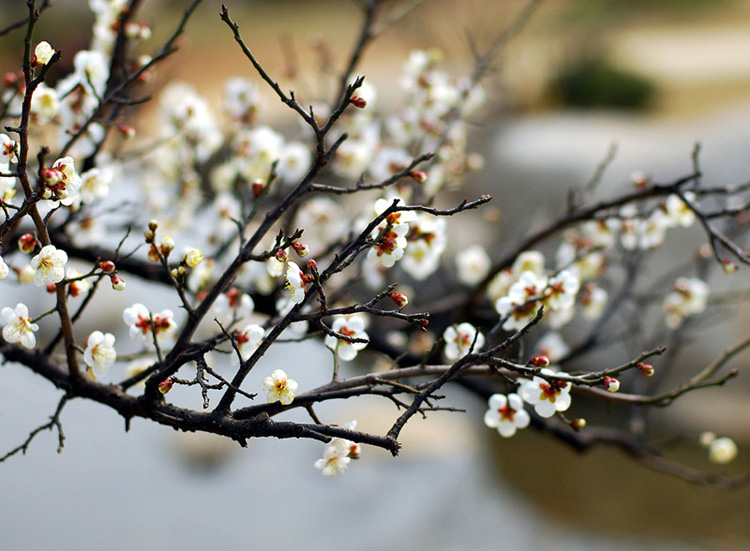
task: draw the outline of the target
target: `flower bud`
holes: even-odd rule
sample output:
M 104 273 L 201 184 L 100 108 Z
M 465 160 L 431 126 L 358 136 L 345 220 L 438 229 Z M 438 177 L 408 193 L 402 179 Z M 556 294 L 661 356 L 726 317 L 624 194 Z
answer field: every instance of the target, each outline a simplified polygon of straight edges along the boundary
M 730 274 L 734 273 L 737 269 L 737 265 L 735 263 L 728 259 L 724 259 L 723 262 L 723 268 L 725 273 Z
M 278 262 L 282 262 L 282 263 L 287 261 L 288 257 L 287 252 L 282 249 L 278 249 L 275 254 L 275 257 Z
M 349 103 L 353 105 L 355 107 L 360 109 L 364 109 L 366 107 L 367 103 L 365 99 L 361 97 L 357 96 L 352 96 L 349 101 Z
M 148 230 L 144 232 L 145 243 L 153 243 L 153 241 L 155 236 L 153 231 L 149 230 Z
M 134 127 L 129 125 L 120 125 L 117 127 L 124 139 L 129 140 L 135 137 L 136 131 Z
M 574 429 L 579 430 L 583 428 L 587 425 L 587 422 L 585 418 L 577 418 L 573 420 L 572 425 Z
M 161 394 L 165 395 L 172 389 L 174 382 L 172 378 L 168 378 L 160 383 L 159 382 L 158 389 Z
M 196 248 L 191 248 L 184 254 L 183 260 L 188 267 L 194 268 L 202 262 L 204 258 L 203 254 L 201 250 Z
M 106 274 L 111 274 L 115 272 L 116 266 L 114 262 L 109 260 L 105 261 L 103 261 L 99 262 L 99 268 Z
M 167 236 L 162 241 L 161 247 L 160 249 L 162 253 L 167 258 L 175 247 L 175 242 L 171 237 Z
M 736 458 L 738 451 L 736 443 L 731 438 L 725 437 L 717 438 L 710 443 L 708 448 L 709 460 L 713 463 L 723 465 L 730 463 Z
M 55 293 L 56 291 L 56 284 L 52 283 L 48 283 L 46 286 L 46 289 L 48 293 Z
M 26 233 L 19 238 L 18 243 L 19 250 L 25 254 L 29 254 L 33 252 L 37 244 L 35 237 L 31 233 Z
M 620 387 L 620 383 L 618 379 L 606 376 L 604 378 L 604 383 L 606 390 L 612 393 L 616 393 Z
M 266 187 L 266 183 L 262 180 L 256 180 L 252 182 L 251 187 L 253 195 L 255 198 L 259 197 Z
M 630 178 L 634 186 L 638 189 L 644 189 L 648 184 L 648 177 L 645 173 L 640 171 L 635 172 L 631 173 Z
M 415 181 L 419 183 L 424 183 L 427 179 L 428 174 L 424 171 L 412 171 L 407 175 Z
M 125 282 L 122 278 L 115 274 L 111 274 L 110 278 L 113 290 L 119 291 L 123 291 L 126 286 Z
M 305 244 L 298 241 L 293 241 L 292 246 L 295 251 L 300 258 L 303 258 L 309 254 L 309 247 Z
M 540 356 L 535 356 L 530 359 L 529 362 L 532 366 L 537 367 L 542 367 L 542 368 L 550 366 L 550 361 L 548 356 L 544 355 L 538 355 Z
M 148 228 L 153 232 L 155 232 L 157 230 L 158 226 L 158 221 L 154 219 L 151 219 L 148 224 Z
M 407 305 L 409 301 L 407 296 L 401 293 L 394 291 L 389 291 L 388 296 L 394 303 L 399 309 L 403 308 Z
M 41 66 L 46 65 L 51 59 L 56 52 L 47 41 L 43 41 L 38 43 L 34 51 L 34 55 L 32 59 L 32 63 Z
M 171 275 L 176 279 L 180 276 L 179 271 L 177 268 L 173 268 L 171 271 Z
M 307 262 L 307 267 L 311 272 L 316 273 L 317 273 L 318 269 L 317 262 L 313 259 L 309 259 Z
M 150 261 L 154 262 L 158 262 L 160 261 L 159 250 L 162 247 L 152 244 L 148 252 L 148 257 Z
M 655 370 L 653 366 L 649 364 L 641 362 L 636 363 L 636 367 L 644 376 L 649 377 L 653 376 Z

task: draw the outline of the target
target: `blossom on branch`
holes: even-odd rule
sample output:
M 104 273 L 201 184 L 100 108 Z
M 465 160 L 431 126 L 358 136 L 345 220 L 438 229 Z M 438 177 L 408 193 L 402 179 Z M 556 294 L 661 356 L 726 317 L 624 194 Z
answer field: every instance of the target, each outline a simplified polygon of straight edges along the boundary
M 369 337 L 365 330 L 366 323 L 363 316 L 357 314 L 347 317 L 339 317 L 335 319 L 332 326 L 332 330 L 336 333 L 352 339 L 368 339 Z M 367 346 L 368 342 L 350 342 L 344 339 L 331 335 L 326 335 L 324 343 L 328 348 L 337 352 L 340 359 L 346 361 L 351 361 L 355 359 L 359 351 L 363 349 Z
M 560 381 L 549 381 L 536 375 L 532 380 L 519 379 L 520 385 L 518 393 L 526 402 L 533 406 L 536 412 L 540 417 L 548 418 L 558 412 L 566 411 L 570 407 L 571 401 L 570 393 L 571 383 Z M 551 369 L 542 369 L 540 373 L 550 376 L 556 375 Z
M 513 436 L 517 430 L 525 428 L 529 425 L 530 417 L 523 407 L 523 401 L 516 393 L 512 393 L 506 396 L 502 394 L 495 394 L 490 397 L 488 403 L 489 407 L 484 416 L 484 422 L 487 427 L 492 428 L 496 428 L 500 435 L 507 438 Z
M 18 303 L 14 310 L 8 307 L 3 308 L 2 315 L 5 325 L 2 332 L 4 339 L 9 343 L 19 343 L 26 348 L 33 349 L 36 345 L 36 338 L 34 333 L 39 329 L 39 325 L 32 323 L 32 319 L 29 315 L 28 308 L 22 303 Z
M 36 286 L 40 287 L 50 283 L 57 283 L 61 281 L 65 278 L 65 265 L 68 260 L 67 254 L 63 251 L 58 249 L 53 245 L 45 245 L 38 254 L 31 259 L 31 267 L 34 271 L 34 282 Z
M 115 336 L 109 332 L 105 334 L 100 331 L 95 331 L 90 334 L 87 343 L 87 347 L 84 352 L 84 360 L 88 367 L 90 372 L 95 378 L 105 374 L 111 365 L 115 362 L 117 355 L 114 345 L 115 341 Z
M 444 353 L 446 358 L 450 360 L 455 360 L 468 354 L 472 351 L 477 352 L 481 349 L 485 341 L 483 334 L 476 329 L 472 324 L 465 322 L 455 326 L 451 326 L 447 327 L 443 334 L 445 345 Z
M 123 317 L 126 324 L 129 325 L 129 332 L 130 338 L 144 342 L 149 342 L 155 333 L 157 341 L 161 343 L 166 341 L 173 336 L 177 328 L 172 310 L 164 310 L 158 314 L 152 315 L 148 309 L 142 304 L 137 303 L 132 306 L 124 310 Z
M 264 389 L 268 391 L 267 398 L 268 402 L 271 403 L 278 401 L 285 405 L 291 404 L 295 396 L 294 392 L 298 389 L 298 383 L 293 379 L 288 378 L 287 374 L 282 369 L 277 369 L 272 372 L 271 376 L 265 378 L 264 383 Z

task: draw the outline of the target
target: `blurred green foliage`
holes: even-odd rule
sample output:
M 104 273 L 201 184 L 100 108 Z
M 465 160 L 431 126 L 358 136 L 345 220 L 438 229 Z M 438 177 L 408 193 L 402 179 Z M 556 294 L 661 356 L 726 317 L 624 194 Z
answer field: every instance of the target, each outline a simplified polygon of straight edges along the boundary
M 605 59 L 596 57 L 580 59 L 562 70 L 553 78 L 550 86 L 553 94 L 558 97 L 564 105 L 589 108 L 594 107 L 606 107 L 622 109 L 645 109 L 649 106 L 655 94 L 655 86 L 647 79 L 633 72 L 615 67 Z

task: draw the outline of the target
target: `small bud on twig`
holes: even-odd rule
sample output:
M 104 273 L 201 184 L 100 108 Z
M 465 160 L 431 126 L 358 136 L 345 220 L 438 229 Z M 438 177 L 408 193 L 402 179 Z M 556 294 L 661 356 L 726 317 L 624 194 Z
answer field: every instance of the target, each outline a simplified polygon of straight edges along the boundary
M 355 107 L 360 109 L 364 109 L 366 107 L 367 103 L 365 99 L 361 97 L 357 96 L 352 96 L 349 101 L 349 103 L 353 105 Z

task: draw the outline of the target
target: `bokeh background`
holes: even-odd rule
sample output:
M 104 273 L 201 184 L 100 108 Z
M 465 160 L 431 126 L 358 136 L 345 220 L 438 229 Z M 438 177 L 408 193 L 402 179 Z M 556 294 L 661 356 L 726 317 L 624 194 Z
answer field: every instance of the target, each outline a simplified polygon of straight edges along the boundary
M 452 403 L 467 410 L 464 414 L 439 413 L 412 421 L 404 432 L 402 456 L 395 460 L 382 451 L 367 449 L 344 477 L 325 479 L 311 465 L 322 454 L 322 444 L 300 441 L 251 441 L 247 450 L 213 437 L 183 434 L 136 419 L 127 434 L 122 419 L 101 406 L 74 400 L 63 413 L 66 447 L 58 456 L 56 434 L 41 434 L 26 454 L 0 465 L 0 548 L 11 550 L 81 549 L 134 550 L 305 548 L 393 549 L 634 550 L 748 549 L 750 545 L 750 489 L 726 492 L 696 486 L 651 472 L 612 450 L 595 450 L 583 456 L 528 430 L 507 441 L 481 425 L 484 404 L 458 388 L 450 390 Z M 542 218 L 555 211 L 569 187 L 586 183 L 613 143 L 618 151 L 605 176 L 603 190 L 625 189 L 630 172 L 639 170 L 665 182 L 690 173 L 692 146 L 700 141 L 706 183 L 725 186 L 750 179 L 750 2 L 743 0 L 547 0 L 502 52 L 485 82 L 489 102 L 474 126 L 473 147 L 485 156 L 487 168 L 463 194 L 491 191 L 499 204 L 498 234 L 507 239 L 526 230 L 513 220 L 513 210 Z M 325 93 L 321 58 L 340 68 L 357 33 L 360 14 L 355 1 L 226 1 L 250 46 L 271 73 L 283 77 L 292 50 L 302 72 L 298 87 Z M 472 70 L 468 34 L 481 47 L 511 23 L 527 2 L 511 0 L 427 0 L 369 48 L 358 71 L 379 88 L 381 109 L 398 102 L 397 76 L 410 49 L 437 47 L 444 51 L 446 68 L 462 75 Z M 662 415 L 664 434 L 691 437 L 674 452 L 691 465 L 733 475 L 750 470 L 750 414 L 746 371 L 733 387 L 687 396 Z M 184 80 L 218 103 L 226 77 L 253 73 L 218 15 L 220 2 L 206 0 L 190 22 L 179 53 L 157 70 L 157 81 Z M 15 365 L 0 367 L 0 453 L 17 445 L 54 410 L 59 394 L 48 384 Z M 84 1 L 60 0 L 41 20 L 37 34 L 65 53 L 87 48 L 91 18 Z M 303 388 L 327 369 L 328 353 L 316 347 L 279 346 L 264 361 L 266 366 L 306 365 L 295 377 Z M 341 424 L 356 417 L 363 429 L 382 430 L 396 414 L 389 404 L 366 400 L 335 405 L 328 414 Z M 739 460 L 722 470 L 711 466 L 693 438 L 706 429 L 733 436 L 740 444 Z M 146 1 L 140 18 L 153 24 L 154 36 L 144 52 L 170 34 L 186 1 Z M 0 71 L 18 69 L 19 33 L 0 39 Z M 293 119 L 269 93 L 262 120 L 283 129 L 294 125 Z M 719 348 L 748 334 L 748 320 L 725 325 L 714 338 Z M 24 14 L 22 0 L 0 0 L 0 27 Z M 131 301 L 99 311 L 100 319 L 114 325 Z M 701 344 L 691 350 L 698 360 L 713 357 L 718 350 Z M 139 131 L 153 126 L 153 111 L 146 107 L 139 121 Z M 456 234 L 457 246 L 468 242 L 474 231 Z M 746 355 L 734 366 L 748 368 Z

